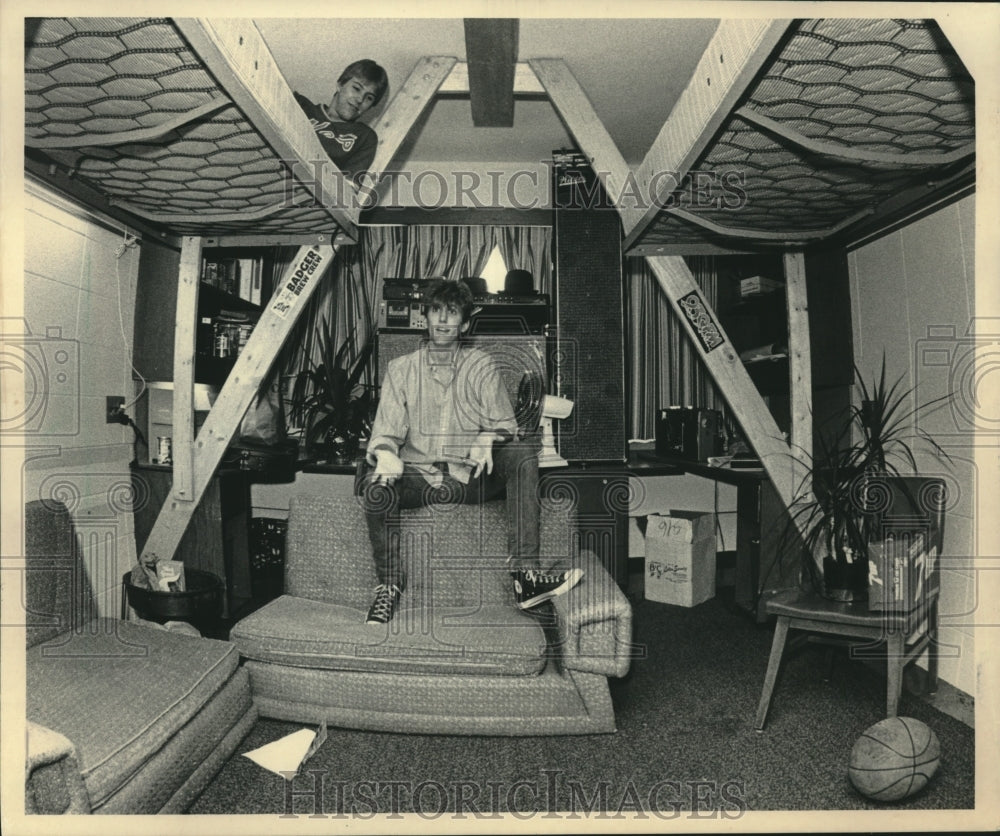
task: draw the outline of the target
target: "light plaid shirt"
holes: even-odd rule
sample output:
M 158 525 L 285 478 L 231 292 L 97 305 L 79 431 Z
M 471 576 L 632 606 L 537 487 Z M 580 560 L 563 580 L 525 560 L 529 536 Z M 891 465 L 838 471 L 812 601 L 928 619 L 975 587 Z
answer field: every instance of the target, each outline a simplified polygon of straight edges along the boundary
M 473 469 L 467 462 L 470 449 L 479 432 L 492 431 L 507 439 L 516 435 L 517 425 L 513 409 L 492 357 L 480 349 L 462 343 L 455 353 L 425 344 L 417 351 L 389 361 L 367 452 L 369 464 L 375 464 L 374 451 L 381 448 L 392 450 L 403 462 L 417 466 L 431 485 L 440 485 L 444 475 L 437 465 L 447 463 L 449 473 L 462 483 L 468 483 Z

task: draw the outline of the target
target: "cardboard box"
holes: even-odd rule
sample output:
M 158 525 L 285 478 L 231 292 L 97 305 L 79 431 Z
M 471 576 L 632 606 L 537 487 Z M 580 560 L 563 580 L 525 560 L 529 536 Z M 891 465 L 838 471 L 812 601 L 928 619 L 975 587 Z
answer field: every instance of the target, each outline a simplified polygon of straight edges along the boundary
M 765 277 L 759 276 L 756 276 L 742 279 L 740 283 L 740 292 L 741 296 L 753 295 L 766 293 L 777 290 L 783 287 L 783 283 L 779 281 Z
M 648 516 L 645 540 L 645 599 L 691 608 L 715 596 L 716 556 L 715 515 L 710 513 L 672 511 L 668 514 L 653 514 Z
M 885 540 L 869 545 L 869 590 L 868 605 L 870 611 L 908 612 L 922 605 L 933 591 L 932 584 L 938 583 L 938 576 L 933 572 L 938 559 L 937 547 L 927 550 L 924 531 L 905 531 L 888 535 Z

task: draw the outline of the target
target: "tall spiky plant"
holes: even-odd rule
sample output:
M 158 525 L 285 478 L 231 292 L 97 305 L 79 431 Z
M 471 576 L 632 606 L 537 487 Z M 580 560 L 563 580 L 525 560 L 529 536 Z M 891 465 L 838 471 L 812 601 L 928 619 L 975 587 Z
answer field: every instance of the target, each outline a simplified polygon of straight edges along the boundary
M 336 350 L 328 323 L 325 317 L 318 335 L 318 360 L 311 358 L 309 367 L 299 372 L 295 379 L 291 399 L 304 416 L 304 440 L 308 447 L 322 446 L 328 437 L 340 437 L 353 442 L 367 431 L 374 404 L 373 386 L 360 383 L 375 347 L 372 334 L 367 335 L 360 349 L 356 348 L 354 330 Z
M 791 516 L 804 541 L 806 553 L 804 563 L 808 574 L 817 586 L 822 583 L 821 567 L 825 557 L 842 566 L 857 561 L 867 564 L 868 545 L 881 537 L 882 520 L 890 490 L 884 479 L 901 475 L 900 464 L 915 473 L 919 471 L 913 445 L 924 444 L 936 455 L 948 460 L 948 454 L 917 422 L 918 416 L 951 396 L 945 395 L 922 404 L 911 405 L 915 389 L 904 389 L 902 376 L 887 384 L 885 358 L 883 354 L 880 371 L 869 387 L 860 370 L 854 367 L 861 402 L 852 407 L 845 421 L 831 436 L 817 436 L 817 454 L 804 456 L 809 463 L 803 481 L 810 489 L 793 506 Z

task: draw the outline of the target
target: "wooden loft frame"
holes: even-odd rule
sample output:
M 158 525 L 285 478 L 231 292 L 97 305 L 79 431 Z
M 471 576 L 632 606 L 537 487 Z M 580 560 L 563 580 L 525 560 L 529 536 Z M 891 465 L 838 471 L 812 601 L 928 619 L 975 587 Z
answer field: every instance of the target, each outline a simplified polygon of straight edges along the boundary
M 642 192 L 652 184 L 665 182 L 656 172 L 673 171 L 680 182 L 784 34 L 791 21 L 722 20 L 690 82 L 637 171 L 632 172 L 566 64 L 559 59 L 537 59 L 528 62 L 594 169 L 605 176 L 605 188 L 618 210 L 623 223 L 626 247 L 638 238 L 655 217 L 668 194 L 658 194 L 650 207 L 629 206 L 624 197 L 629 183 L 638 183 Z M 788 296 L 792 420 L 790 441 L 785 441 L 771 414 L 681 256 L 645 255 L 648 263 L 709 372 L 745 432 L 784 504 L 790 508 L 802 489 L 802 469 L 796 465 L 811 448 L 811 403 L 809 333 L 803 253 L 793 252 L 785 254 L 786 292 Z
M 203 238 L 187 236 L 182 245 L 175 367 L 174 492 L 161 511 L 141 557 L 145 560 L 172 557 L 195 509 L 263 379 L 342 241 L 304 243 L 283 278 L 196 439 L 189 438 L 191 425 L 195 313 Z M 657 170 L 687 171 L 789 25 L 787 21 L 722 21 L 696 74 L 637 172 L 629 168 L 568 67 L 560 59 L 538 59 L 513 66 L 513 92 L 547 95 L 596 170 L 607 173 L 606 188 L 622 218 L 627 242 L 635 240 L 656 216 L 656 206 L 644 209 L 623 205 L 622 192 L 631 177 L 648 183 Z M 791 506 L 797 489 L 793 450 L 809 450 L 809 335 L 801 254 L 788 254 L 785 260 L 789 301 L 791 373 L 793 378 L 792 445 L 787 443 L 681 257 L 647 255 L 647 261 L 761 460 L 785 505 Z M 178 25 L 228 93 L 255 120 L 261 120 L 266 137 L 282 150 L 290 147 L 274 102 L 287 93 L 276 86 L 282 80 L 255 27 L 239 32 L 238 22 L 184 21 Z M 429 102 L 438 92 L 467 93 L 475 82 L 476 68 L 448 57 L 428 57 L 420 60 L 375 127 L 380 139 L 368 187 L 377 191 L 380 176 Z M 242 236 L 225 236 L 226 244 L 237 244 Z
M 719 214 L 696 215 L 670 202 L 680 181 L 693 175 L 696 163 L 711 166 L 718 147 L 734 147 L 732 120 L 776 139 L 768 153 L 805 153 L 846 160 L 846 166 L 871 164 L 933 171 L 936 176 L 958 180 L 971 175 L 970 144 L 957 141 L 970 133 L 960 115 L 939 117 L 959 132 L 956 140 L 938 154 L 918 142 L 912 152 L 858 151 L 807 137 L 766 108 L 749 112 L 742 104 L 761 94 L 763 82 L 776 83 L 770 69 L 815 32 L 789 20 L 722 20 L 688 84 L 641 164 L 632 171 L 568 67 L 560 59 L 515 60 L 517 31 L 510 21 L 490 21 L 502 36 L 496 50 L 469 50 L 469 62 L 439 57 L 422 58 L 375 128 L 381 139 L 366 188 L 377 192 L 382 174 L 429 101 L 438 93 L 485 97 L 480 114 L 486 120 L 506 120 L 511 96 L 547 96 L 600 178 L 622 220 L 626 250 L 634 257 L 646 257 L 651 269 L 786 506 L 790 508 L 809 487 L 800 481 L 812 446 L 809 332 L 803 250 L 806 245 L 868 222 L 859 219 L 893 207 L 892 179 L 883 179 L 871 193 L 878 205 L 874 210 L 855 199 L 845 217 L 819 213 L 799 231 L 768 232 L 760 221 L 746 229 L 730 228 Z M 739 252 L 770 244 L 783 246 L 788 308 L 792 433 L 785 439 L 681 256 L 710 250 Z M 174 517 L 162 552 L 170 552 L 194 506 L 288 330 L 268 325 L 278 314 L 269 308 L 248 348 L 247 362 L 236 368 L 202 434 L 190 443 L 197 456 L 182 453 L 172 511 L 164 509 L 161 518 Z M 289 91 L 259 68 L 271 59 L 252 26 L 249 43 L 237 37 L 236 25 L 183 21 L 181 28 L 232 100 L 261 124 L 261 133 L 284 154 L 286 138 L 271 95 L 287 97 Z M 307 240 L 285 283 L 294 284 L 295 272 L 319 260 L 324 266 L 353 230 L 344 226 L 328 241 Z M 466 27 L 467 44 L 490 40 L 481 22 Z M 959 67 L 953 80 L 968 99 L 971 80 Z M 204 241 L 187 241 L 185 262 L 197 263 L 193 255 Z M 503 66 L 502 78 L 483 72 L 483 64 Z M 900 189 L 912 188 L 914 179 L 896 178 Z M 225 235 L 217 239 L 231 245 L 247 239 Z M 178 380 L 184 380 L 184 356 L 178 355 Z M 703 232 L 686 239 L 685 224 Z M 954 52 L 944 49 L 941 61 L 955 61 Z M 636 203 L 637 194 L 650 198 L 646 205 Z M 289 307 L 288 316 L 293 322 L 298 310 Z M 788 217 L 787 205 L 776 216 Z
M 172 494 L 163 505 L 140 556 L 143 562 L 172 558 L 194 513 L 254 397 L 292 329 L 343 242 L 340 234 L 332 242 L 327 235 L 301 245 L 243 349 L 197 437 L 193 439 L 193 358 L 195 354 L 195 328 L 203 237 L 186 235 L 182 240 L 175 335 L 173 425 L 174 429 L 174 458 Z M 287 98 L 287 86 L 256 28 L 249 21 L 178 20 L 179 27 L 228 94 L 239 104 L 273 145 L 296 161 L 307 159 L 294 139 L 295 124 L 289 128 L 277 103 Z M 379 146 L 372 169 L 374 183 L 456 62 L 456 58 L 430 58 L 420 60 L 378 123 Z M 342 231 L 355 241 L 357 207 L 342 219 Z M 223 236 L 225 244 L 260 243 L 259 237 Z

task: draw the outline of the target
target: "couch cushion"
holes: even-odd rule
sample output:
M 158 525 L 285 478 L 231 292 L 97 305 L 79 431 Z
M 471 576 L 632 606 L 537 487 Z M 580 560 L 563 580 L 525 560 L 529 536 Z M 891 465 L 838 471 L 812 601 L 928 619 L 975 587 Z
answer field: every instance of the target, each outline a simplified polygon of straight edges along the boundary
M 336 670 L 521 676 L 538 674 L 545 665 L 546 638 L 538 620 L 504 604 L 486 604 L 473 608 L 429 606 L 408 590 L 394 619 L 387 625 L 365 625 L 368 601 L 363 609 L 283 595 L 240 621 L 231 632 L 231 638 L 245 658 L 285 665 Z
M 26 665 L 27 718 L 61 733 L 75 744 L 84 780 L 95 809 L 120 787 L 205 705 L 232 675 L 238 665 L 238 655 L 232 643 L 188 636 L 126 622 L 102 618 L 87 625 L 81 633 L 67 633 L 28 649 Z
M 95 613 L 91 587 L 75 542 L 72 522 L 68 509 L 61 503 L 47 499 L 26 502 L 24 519 L 26 565 L 25 578 L 27 611 L 26 616 L 26 642 L 29 647 L 50 639 L 68 630 L 77 629 Z
M 513 606 L 510 579 L 503 568 L 508 551 L 505 505 L 503 500 L 476 505 L 435 505 L 401 512 L 401 548 L 410 590 L 433 586 L 435 605 L 478 606 L 485 601 Z M 290 595 L 367 610 L 376 581 L 366 521 L 357 498 L 303 494 L 292 497 L 287 538 L 285 590 Z M 548 503 L 542 515 L 540 530 L 542 565 L 568 564 L 574 545 L 568 508 Z

